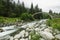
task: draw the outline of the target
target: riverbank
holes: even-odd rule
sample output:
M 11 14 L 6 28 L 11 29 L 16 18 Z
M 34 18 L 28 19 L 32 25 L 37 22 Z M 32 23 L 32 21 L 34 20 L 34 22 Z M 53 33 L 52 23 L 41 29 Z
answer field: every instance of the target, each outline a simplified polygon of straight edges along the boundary
M 16 25 L 23 22 L 20 18 L 10 18 L 4 17 L 0 17 L 0 27 L 4 27 L 7 26 Z
M 13 25 L 17 25 L 21 23 L 25 23 L 32 22 L 32 20 L 22 20 L 22 19 L 18 17 L 19 18 L 12 18 L 4 17 L 0 17 L 0 27 L 10 26 Z
M 51 19 L 47 20 L 47 25 L 55 29 L 58 29 L 60 32 L 60 18 L 54 18 L 56 19 Z

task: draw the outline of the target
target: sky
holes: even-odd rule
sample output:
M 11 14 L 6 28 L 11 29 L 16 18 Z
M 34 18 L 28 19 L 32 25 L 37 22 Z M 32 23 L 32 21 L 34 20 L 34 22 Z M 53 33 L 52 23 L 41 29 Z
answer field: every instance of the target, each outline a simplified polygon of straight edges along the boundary
M 30 8 L 32 2 L 35 7 L 38 3 L 39 8 L 42 8 L 43 11 L 48 12 L 50 9 L 54 11 L 54 12 L 58 12 L 59 14 L 60 10 L 60 0 L 19 0 L 21 3 L 24 2 L 25 6 Z M 16 3 L 18 0 L 15 0 Z

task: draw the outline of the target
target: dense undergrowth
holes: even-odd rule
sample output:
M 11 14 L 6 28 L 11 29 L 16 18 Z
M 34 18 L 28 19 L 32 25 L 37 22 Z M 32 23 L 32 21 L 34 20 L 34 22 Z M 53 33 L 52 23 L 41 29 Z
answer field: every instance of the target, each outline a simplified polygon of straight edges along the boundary
M 60 18 L 56 18 L 54 19 L 50 19 L 47 21 L 47 25 L 50 25 L 48 26 L 55 28 L 53 29 L 57 29 L 60 30 Z

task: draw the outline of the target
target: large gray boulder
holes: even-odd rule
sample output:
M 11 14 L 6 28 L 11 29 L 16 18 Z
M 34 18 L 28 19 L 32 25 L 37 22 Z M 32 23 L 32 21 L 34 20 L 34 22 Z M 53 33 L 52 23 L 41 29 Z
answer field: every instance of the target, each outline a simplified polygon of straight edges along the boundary
M 43 38 L 46 40 L 50 40 L 54 39 L 54 37 L 51 33 L 44 31 L 40 31 L 40 34 L 42 37 Z
M 58 35 L 55 35 L 55 39 L 56 38 L 60 40 L 60 34 L 56 34 Z

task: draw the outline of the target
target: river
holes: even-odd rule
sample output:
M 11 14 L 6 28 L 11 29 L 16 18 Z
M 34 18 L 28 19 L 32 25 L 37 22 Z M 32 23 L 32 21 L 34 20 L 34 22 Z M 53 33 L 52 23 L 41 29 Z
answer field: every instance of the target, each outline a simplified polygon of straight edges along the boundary
M 51 40 L 54 39 L 54 37 L 52 33 L 50 33 L 52 31 L 51 28 L 48 28 L 48 26 L 46 25 L 46 21 L 47 19 L 43 19 L 39 21 L 33 21 L 34 22 L 27 23 L 21 26 L 16 26 L 16 25 L 13 25 L 13 26 L 7 26 L 7 27 L 4 27 L 2 29 L 4 29 L 4 32 L 0 32 L 0 40 L 14 40 L 15 39 L 15 40 L 18 40 L 19 39 L 19 40 L 30 40 L 31 38 L 29 37 L 29 32 L 30 32 L 34 30 L 42 36 L 41 40 L 44 39 L 44 40 Z M 22 29 L 18 32 L 19 29 Z M 11 34 L 15 36 L 12 36 L 10 35 Z M 15 34 L 16 32 L 17 34 Z M 11 33 L 14 33 L 14 34 Z M 15 35 L 14 35 L 15 34 Z

